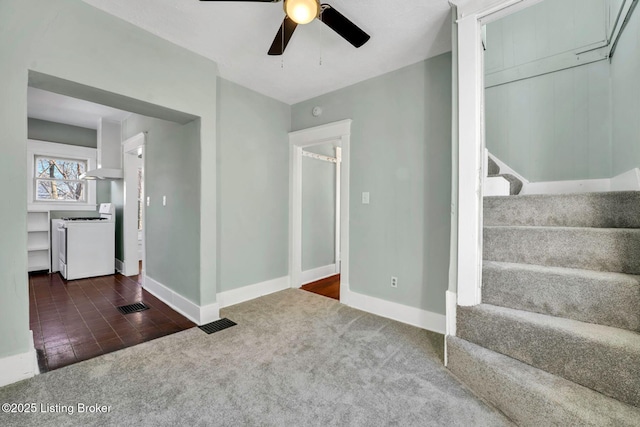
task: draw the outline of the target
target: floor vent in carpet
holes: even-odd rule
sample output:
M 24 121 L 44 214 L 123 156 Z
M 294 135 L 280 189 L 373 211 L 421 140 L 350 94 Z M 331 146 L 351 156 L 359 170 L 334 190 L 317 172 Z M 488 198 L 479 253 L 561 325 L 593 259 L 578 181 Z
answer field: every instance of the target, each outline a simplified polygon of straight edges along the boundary
M 145 305 L 145 304 L 141 302 L 137 302 L 137 303 L 117 307 L 118 310 L 123 314 L 128 314 L 143 311 L 149 309 L 149 307 Z
M 214 333 L 236 325 L 236 323 L 226 318 L 221 319 L 198 327 L 208 334 Z

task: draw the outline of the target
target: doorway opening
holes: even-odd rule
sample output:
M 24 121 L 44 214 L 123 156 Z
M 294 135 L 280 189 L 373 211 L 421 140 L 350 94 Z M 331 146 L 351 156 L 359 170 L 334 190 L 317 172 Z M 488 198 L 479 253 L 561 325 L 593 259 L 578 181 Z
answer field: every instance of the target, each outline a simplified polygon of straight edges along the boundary
M 124 210 L 123 229 L 124 251 L 124 276 L 137 276 L 137 282 L 144 286 L 145 269 L 144 208 L 144 155 L 146 138 L 145 133 L 140 133 L 122 142 L 124 174 Z
M 172 149 L 174 140 L 188 141 L 191 146 L 197 143 L 194 131 L 182 140 L 171 132 L 186 126 L 191 131 L 196 118 L 182 113 L 165 114 L 164 107 L 152 107 L 128 98 L 119 101 L 116 109 L 95 96 L 102 93 L 77 84 L 30 72 L 27 103 L 28 137 L 25 161 L 30 169 L 25 187 L 29 202 L 25 214 L 28 220 L 29 324 L 38 365 L 36 372 L 42 373 L 193 327 L 195 323 L 142 286 L 141 266 L 147 271 L 143 230 L 149 222 L 145 221 L 144 187 L 145 170 L 143 163 L 146 132 L 153 134 L 154 150 Z M 112 246 L 89 250 L 78 241 L 91 241 L 96 227 L 113 226 L 107 237 Z M 67 268 L 71 260 L 66 253 L 71 243 L 90 259 L 74 257 L 75 267 L 82 268 L 82 274 L 60 274 L 60 267 Z M 142 302 L 149 308 L 143 312 L 123 314 L 118 307 Z M 101 204 L 114 208 L 116 219 L 112 223 L 102 216 Z M 132 112 L 137 110 L 157 114 L 173 121 L 159 119 Z M 154 233 L 162 238 L 153 242 L 155 248 L 171 240 L 160 233 Z M 58 231 L 61 224 L 79 231 L 71 235 Z M 95 260 L 104 261 L 108 268 L 99 270 L 93 267 Z M 132 235 L 132 249 L 124 249 L 126 235 Z M 152 262 L 160 256 L 152 251 L 148 257 Z M 131 271 L 125 271 L 125 261 L 129 261 Z M 182 174 L 173 174 L 172 179 L 182 178 Z M 132 210 L 132 215 L 123 215 L 126 209 Z M 56 87 L 56 93 L 46 89 Z
M 289 133 L 291 153 L 290 170 L 290 283 L 292 288 L 301 288 L 304 284 L 318 288 L 337 286 L 338 292 L 333 291 L 334 297 L 347 304 L 349 293 L 349 164 L 351 119 L 337 122 Z M 318 210 L 313 210 L 313 197 L 320 194 L 313 186 L 303 189 L 306 163 L 308 172 L 318 168 L 325 176 L 333 177 L 334 186 L 330 186 L 331 180 L 321 180 L 322 173 L 318 175 L 316 182 L 325 194 L 327 202 L 319 202 L 315 204 Z M 315 215 L 323 217 L 324 225 L 309 223 Z M 323 234 L 322 243 L 312 237 Z M 304 218 L 304 204 L 308 205 L 305 213 L 313 215 Z M 308 175 L 307 184 L 314 183 Z M 326 281 L 316 284 L 321 279 Z
M 341 152 L 340 141 L 337 140 L 305 148 L 302 152 L 302 282 L 301 289 L 338 300 L 340 299 L 340 196 Z

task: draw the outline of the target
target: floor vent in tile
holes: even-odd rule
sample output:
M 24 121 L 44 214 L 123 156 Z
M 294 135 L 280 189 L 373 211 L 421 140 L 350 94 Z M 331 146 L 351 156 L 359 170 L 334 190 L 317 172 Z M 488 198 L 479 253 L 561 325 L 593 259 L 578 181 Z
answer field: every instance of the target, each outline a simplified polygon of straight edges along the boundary
M 145 304 L 141 302 L 137 302 L 137 303 L 117 307 L 118 310 L 123 314 L 128 314 L 143 311 L 149 309 L 149 307 L 145 305 Z
M 211 334 L 236 325 L 236 323 L 226 318 L 221 319 L 198 327 L 208 334 Z

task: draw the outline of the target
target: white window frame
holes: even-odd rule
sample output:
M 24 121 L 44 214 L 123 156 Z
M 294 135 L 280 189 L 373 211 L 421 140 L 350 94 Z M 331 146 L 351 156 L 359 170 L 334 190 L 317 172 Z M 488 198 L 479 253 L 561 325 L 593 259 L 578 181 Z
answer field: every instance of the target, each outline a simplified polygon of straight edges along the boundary
M 35 165 L 36 157 L 50 157 L 86 161 L 88 171 L 96 168 L 97 149 L 70 145 L 29 139 L 27 142 L 27 184 L 28 210 L 96 210 L 96 183 L 92 180 L 85 180 L 85 193 L 86 197 L 84 201 L 50 201 L 36 200 L 35 187 Z

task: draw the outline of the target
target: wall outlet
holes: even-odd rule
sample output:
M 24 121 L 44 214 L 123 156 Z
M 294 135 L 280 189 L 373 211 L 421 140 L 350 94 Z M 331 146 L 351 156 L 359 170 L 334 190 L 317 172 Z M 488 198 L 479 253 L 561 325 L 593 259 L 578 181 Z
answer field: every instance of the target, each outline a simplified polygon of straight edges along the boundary
M 398 284 L 398 278 L 392 276 L 391 279 L 391 287 L 396 288 L 397 288 Z
M 363 192 L 362 195 L 362 204 L 369 204 L 370 202 L 370 193 L 368 192 Z

